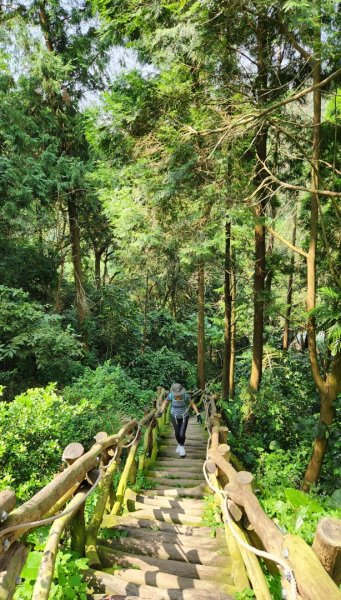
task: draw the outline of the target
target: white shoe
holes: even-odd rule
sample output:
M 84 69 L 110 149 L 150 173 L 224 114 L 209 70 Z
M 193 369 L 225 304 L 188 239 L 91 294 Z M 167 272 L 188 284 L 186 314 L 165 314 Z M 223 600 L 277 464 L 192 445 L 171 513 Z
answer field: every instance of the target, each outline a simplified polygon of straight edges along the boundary
M 186 452 L 184 446 L 180 446 L 179 453 L 180 457 L 184 457 L 186 456 Z
M 177 448 L 176 449 L 176 453 L 180 453 L 180 448 L 182 447 L 178 444 Z

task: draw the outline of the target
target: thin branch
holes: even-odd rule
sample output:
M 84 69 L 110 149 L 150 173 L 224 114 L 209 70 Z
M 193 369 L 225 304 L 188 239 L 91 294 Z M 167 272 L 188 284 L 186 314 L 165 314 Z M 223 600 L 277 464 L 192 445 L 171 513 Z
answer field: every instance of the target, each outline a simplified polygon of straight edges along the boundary
M 311 86 L 294 95 L 289 97 L 278 103 L 270 107 L 259 113 L 258 118 L 262 118 L 271 112 L 287 104 L 297 100 L 314 91 L 323 87 L 339 76 L 341 75 L 341 68 L 340 68 L 326 78 L 318 83 Z
M 308 257 L 308 253 L 307 253 L 300 248 L 294 245 L 289 241 L 282 236 L 270 226 L 266 224 L 265 225 L 266 229 L 277 239 L 280 241 L 288 247 L 293 251 L 305 257 L 306 258 Z
M 281 187 L 292 190 L 301 191 L 312 194 L 316 194 L 328 197 L 337 198 L 341 197 L 341 192 L 336 192 L 325 190 L 315 190 L 302 186 L 291 184 L 286 183 L 278 179 L 268 168 L 264 162 L 263 167 L 269 175 L 269 178 L 265 179 L 270 179 L 276 183 Z

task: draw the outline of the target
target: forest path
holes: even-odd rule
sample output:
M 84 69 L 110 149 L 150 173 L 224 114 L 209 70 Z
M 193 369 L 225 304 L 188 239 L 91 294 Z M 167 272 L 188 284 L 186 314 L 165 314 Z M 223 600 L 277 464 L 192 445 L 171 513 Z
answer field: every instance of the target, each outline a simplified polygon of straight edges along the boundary
M 118 535 L 114 539 L 98 540 L 98 553 L 106 571 L 93 571 L 96 588 L 102 592 L 90 597 L 95 600 L 131 600 L 136 597 L 151 600 L 232 600 L 236 592 L 231 573 L 231 563 L 223 528 L 215 529 L 204 525 L 202 518 L 207 505 L 204 497 L 208 492 L 202 469 L 206 454 L 207 437 L 202 427 L 190 418 L 186 439 L 186 457 L 181 459 L 175 451 L 176 443 L 170 426 L 164 431 L 156 462 L 147 473 L 148 483 L 153 488 L 137 493 L 129 491 L 127 497 L 127 511 L 122 517 L 104 516 L 102 526 L 113 529 Z

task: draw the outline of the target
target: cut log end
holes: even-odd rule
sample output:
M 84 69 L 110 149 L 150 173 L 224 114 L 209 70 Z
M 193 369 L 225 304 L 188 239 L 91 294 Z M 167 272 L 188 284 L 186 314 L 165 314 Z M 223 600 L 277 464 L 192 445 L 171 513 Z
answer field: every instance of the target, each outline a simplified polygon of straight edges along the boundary
M 102 431 L 99 432 L 95 435 L 97 436 L 94 436 L 95 441 L 98 443 L 102 442 L 105 439 L 107 439 L 108 435 L 106 432 Z
M 241 471 L 237 473 L 236 478 L 237 482 L 241 485 L 246 486 L 251 484 L 253 480 L 253 476 L 252 473 L 245 471 Z
M 74 464 L 73 463 L 84 454 L 84 447 L 79 443 L 75 442 L 68 445 L 64 450 L 62 456 L 62 460 L 66 462 L 67 462 L 68 465 Z

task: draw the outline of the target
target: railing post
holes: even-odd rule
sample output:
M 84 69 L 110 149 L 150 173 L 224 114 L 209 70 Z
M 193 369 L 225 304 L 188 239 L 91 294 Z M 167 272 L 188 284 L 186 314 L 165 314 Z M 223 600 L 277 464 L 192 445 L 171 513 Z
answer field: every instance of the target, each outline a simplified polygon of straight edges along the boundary
M 335 583 L 339 585 L 341 581 L 341 520 L 330 518 L 322 518 L 318 524 L 312 548 L 323 566 Z
M 72 550 L 78 552 L 79 556 L 84 556 L 85 552 L 85 540 L 86 536 L 85 527 L 85 518 L 84 511 L 85 507 L 83 503 L 73 517 L 70 523 L 71 549 Z

